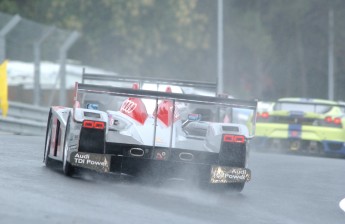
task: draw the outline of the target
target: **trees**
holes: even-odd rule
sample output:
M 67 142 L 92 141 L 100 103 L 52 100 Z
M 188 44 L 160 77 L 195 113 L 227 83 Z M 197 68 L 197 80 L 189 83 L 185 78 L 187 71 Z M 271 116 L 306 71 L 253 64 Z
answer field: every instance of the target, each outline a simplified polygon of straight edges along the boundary
M 217 1 L 205 0 L 83 0 L 76 1 L 63 0 L 1 0 L 0 10 L 9 13 L 18 13 L 27 18 L 40 22 L 68 29 L 77 29 L 84 35 L 71 50 L 71 57 L 80 60 L 84 63 L 106 68 L 123 74 L 167 77 L 181 79 L 195 79 L 216 82 Z M 344 82 L 345 60 L 343 56 L 345 49 L 343 42 L 345 35 L 345 2 L 340 0 L 327 1 L 321 0 L 230 0 L 224 2 L 224 81 L 225 91 L 232 95 L 251 98 L 270 99 L 286 96 L 295 96 L 327 98 L 328 7 L 332 2 L 335 12 L 335 21 L 336 99 L 344 99 L 345 95 Z
M 233 16 L 229 20 L 229 29 L 233 30 L 227 38 L 233 43 L 225 51 L 234 55 L 231 59 L 232 73 L 234 78 L 241 74 L 254 85 L 261 85 L 261 89 L 252 87 L 252 94 L 262 99 L 275 99 L 279 97 L 310 97 L 327 98 L 328 44 L 328 11 L 330 4 L 334 4 L 336 41 L 335 45 L 336 71 L 335 78 L 336 82 L 336 99 L 344 99 L 344 92 L 342 87 L 345 78 L 340 70 L 344 62 L 339 53 L 345 46 L 339 41 L 344 34 L 342 27 L 344 24 L 344 14 L 343 10 L 345 2 L 341 1 L 303 0 L 288 1 L 280 0 L 275 1 L 267 0 L 250 0 L 244 1 L 234 0 L 229 3 L 229 10 Z M 265 94 L 265 89 L 269 87 L 272 81 L 274 88 Z
M 107 68 L 124 74 L 168 76 L 184 78 L 188 72 L 192 79 L 198 77 L 193 74 L 199 70 L 193 69 L 195 62 L 190 67 L 188 62 L 202 57 L 202 53 L 209 48 L 209 35 L 205 28 L 208 18 L 196 10 L 198 0 L 167 0 L 163 1 L 151 0 L 101 0 L 97 1 L 91 0 L 83 0 L 77 1 L 61 0 L 55 1 L 35 0 L 33 1 L 6 1 L 0 2 L 0 10 L 10 13 L 19 13 L 24 17 L 43 23 L 52 24 L 62 28 L 71 29 L 76 29 L 83 33 L 83 37 L 71 51 L 72 56 L 86 63 Z M 185 72 L 180 69 L 186 67 Z

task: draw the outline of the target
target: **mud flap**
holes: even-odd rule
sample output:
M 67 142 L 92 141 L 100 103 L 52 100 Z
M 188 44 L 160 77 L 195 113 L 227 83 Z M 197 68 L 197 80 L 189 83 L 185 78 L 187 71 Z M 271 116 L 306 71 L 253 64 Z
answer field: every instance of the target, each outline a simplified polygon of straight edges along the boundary
M 94 170 L 100 172 L 108 172 L 110 171 L 111 157 L 110 155 L 98 154 L 90 153 L 76 152 L 72 152 L 70 156 L 70 162 L 72 166 L 75 166 L 89 169 Z
M 251 177 L 251 172 L 249 169 L 243 168 L 238 168 L 222 166 L 212 166 L 211 171 L 210 179 L 210 183 L 242 183 L 250 181 Z

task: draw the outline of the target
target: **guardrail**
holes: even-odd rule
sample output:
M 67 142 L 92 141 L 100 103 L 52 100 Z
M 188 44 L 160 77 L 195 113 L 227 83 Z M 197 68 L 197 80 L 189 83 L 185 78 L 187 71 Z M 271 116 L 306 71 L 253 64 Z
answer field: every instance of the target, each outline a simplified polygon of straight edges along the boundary
M 24 135 L 44 135 L 46 130 L 46 124 L 49 110 L 48 108 L 40 107 L 35 106 L 17 102 L 9 102 L 9 108 L 8 112 L 7 117 L 0 117 L 0 131 L 3 132 Z
M 9 106 L 8 115 L 10 117 L 16 117 L 22 119 L 32 120 L 37 121 L 46 122 L 49 110 L 49 108 L 35 106 L 18 102 L 9 102 Z
M 46 123 L 34 121 L 19 119 L 11 117 L 0 117 L 0 131 L 3 132 L 16 134 L 25 135 L 44 135 L 46 130 Z

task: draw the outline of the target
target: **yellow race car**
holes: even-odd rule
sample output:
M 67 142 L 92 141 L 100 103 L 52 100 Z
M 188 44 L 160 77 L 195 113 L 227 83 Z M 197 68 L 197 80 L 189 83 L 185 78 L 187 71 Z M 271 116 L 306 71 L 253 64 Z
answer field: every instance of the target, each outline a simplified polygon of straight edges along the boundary
M 257 113 L 256 122 L 256 128 L 255 147 L 261 150 L 266 149 L 280 151 L 295 151 L 316 154 L 345 156 L 345 128 L 344 105 L 334 101 L 317 99 L 293 98 L 283 98 L 275 102 L 271 110 Z

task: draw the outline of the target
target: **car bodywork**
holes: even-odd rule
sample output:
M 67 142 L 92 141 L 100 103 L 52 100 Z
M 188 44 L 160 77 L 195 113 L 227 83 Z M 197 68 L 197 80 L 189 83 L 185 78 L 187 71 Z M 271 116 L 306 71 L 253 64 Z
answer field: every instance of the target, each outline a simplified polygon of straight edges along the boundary
M 328 155 L 345 155 L 345 140 L 344 117 L 342 105 L 334 101 L 315 99 L 291 98 L 283 98 L 274 103 L 273 110 L 262 112 L 257 114 L 257 118 L 256 135 L 254 143 L 256 148 L 262 149 L 304 152 L 313 154 Z
M 247 166 L 247 157 L 249 152 L 248 143 L 254 134 L 255 126 L 256 101 L 249 101 L 163 92 L 76 83 L 73 108 L 57 106 L 51 107 L 48 119 L 44 155 L 44 161 L 47 166 L 58 163 L 66 175 L 73 175 L 76 168 L 90 169 L 99 172 L 122 174 L 134 176 L 149 176 L 159 179 L 180 178 L 190 180 L 194 180 L 198 183 L 213 187 L 218 186 L 224 186 L 241 191 L 245 183 L 250 180 L 251 173 Z M 208 105 L 215 111 L 216 117 L 206 120 L 199 114 L 189 114 L 187 120 L 181 117 L 176 106 L 177 103 Z M 244 121 L 225 114 L 226 110 L 237 109 L 246 113 L 246 117 L 251 120 Z M 151 114 L 146 111 L 145 101 L 154 101 L 155 109 Z M 229 119 L 242 121 L 237 123 L 229 123 Z M 226 122 L 224 122 L 224 116 L 230 116 Z

